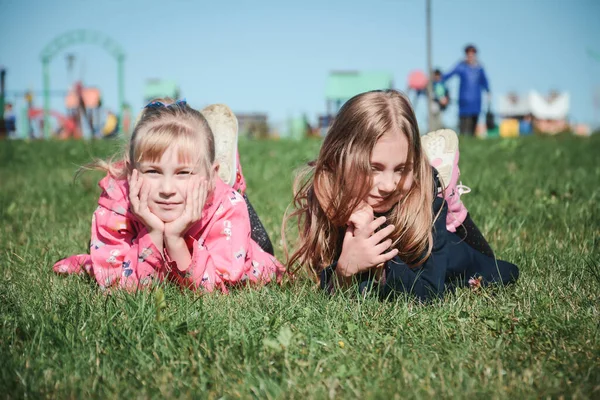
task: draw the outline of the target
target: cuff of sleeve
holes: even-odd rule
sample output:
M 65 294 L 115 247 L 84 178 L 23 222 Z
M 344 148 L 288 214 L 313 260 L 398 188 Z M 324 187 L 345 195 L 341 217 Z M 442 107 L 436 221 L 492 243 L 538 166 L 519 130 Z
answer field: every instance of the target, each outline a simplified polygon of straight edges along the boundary
M 143 230 L 138 237 L 138 262 L 146 262 L 152 265 L 159 266 L 163 264 L 164 262 L 163 256 L 154 243 L 146 230 Z
M 320 278 L 320 288 L 330 293 L 334 292 L 333 291 L 334 285 L 333 280 L 334 282 L 333 276 L 337 267 L 337 261 L 321 271 Z
M 163 256 L 164 258 L 164 263 L 166 268 L 168 272 L 170 272 L 174 270 L 178 272 L 180 272 L 178 268 L 177 267 L 177 263 L 171 259 L 166 248 L 165 247 Z

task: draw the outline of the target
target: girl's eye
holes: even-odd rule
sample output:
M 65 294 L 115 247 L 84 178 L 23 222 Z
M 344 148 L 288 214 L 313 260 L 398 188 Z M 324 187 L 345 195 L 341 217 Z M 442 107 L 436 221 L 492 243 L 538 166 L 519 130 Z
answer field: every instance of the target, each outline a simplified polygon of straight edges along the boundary
M 157 170 L 153 169 L 149 169 L 144 172 L 146 174 L 157 174 L 158 172 Z
M 192 173 L 192 171 L 180 171 L 179 170 L 178 175 L 191 175 Z

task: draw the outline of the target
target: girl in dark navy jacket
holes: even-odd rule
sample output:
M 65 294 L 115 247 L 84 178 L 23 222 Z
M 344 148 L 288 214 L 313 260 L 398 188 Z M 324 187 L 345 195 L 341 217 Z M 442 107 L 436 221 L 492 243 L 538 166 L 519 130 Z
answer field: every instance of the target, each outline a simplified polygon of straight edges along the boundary
M 437 131 L 421 138 L 414 112 L 407 98 L 398 91 L 388 90 L 363 93 L 352 98 L 342 107 L 324 141 L 318 159 L 298 176 L 294 200 L 296 209 L 288 218 L 298 218 L 299 237 L 295 249 L 288 259 L 288 268 L 305 267 L 320 281 L 321 286 L 329 290 L 356 284 L 361 292 L 372 287 L 384 299 L 400 293 L 410 293 L 423 300 L 442 296 L 446 290 L 459 286 L 484 286 L 494 283 L 508 284 L 518 279 L 518 268 L 513 264 L 495 259 L 490 247 L 470 218 L 459 196 L 469 190 L 458 182 L 458 137 L 450 130 Z

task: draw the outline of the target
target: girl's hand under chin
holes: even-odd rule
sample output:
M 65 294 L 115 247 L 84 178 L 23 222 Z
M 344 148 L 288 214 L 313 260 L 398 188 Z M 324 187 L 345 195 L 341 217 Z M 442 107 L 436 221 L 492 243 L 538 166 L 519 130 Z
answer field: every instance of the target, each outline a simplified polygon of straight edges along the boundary
M 369 236 L 373 232 L 369 232 L 368 227 L 370 223 L 374 221 L 374 211 L 372 207 L 362 200 L 356 209 L 352 214 L 347 224 L 349 228 L 352 228 L 355 236 L 360 236 L 365 238 Z
M 164 222 L 154 214 L 151 211 L 148 207 L 148 200 L 150 189 L 150 185 L 144 185 L 144 178 L 139 173 L 137 169 L 134 169 L 128 178 L 129 188 L 129 198 L 131 206 L 131 211 L 137 218 L 141 222 L 145 225 L 149 233 L 155 233 L 159 232 L 161 234 L 165 231 Z
M 394 225 L 389 225 L 379 231 L 375 232 L 378 228 L 386 222 L 386 217 L 380 217 L 374 220 L 368 222 L 369 210 L 365 208 L 363 208 L 353 214 L 354 218 L 351 217 L 352 224 L 347 227 L 342 247 L 342 252 L 337 264 L 336 273 L 341 279 L 347 282 L 353 275 L 363 272 L 386 262 L 390 260 L 398 254 L 398 249 L 389 249 L 392 244 L 391 238 L 386 239 L 394 230 Z
M 198 178 L 200 179 L 195 179 L 188 185 L 184 210 L 180 216 L 173 221 L 164 224 L 164 232 L 165 240 L 182 238 L 183 236 L 191 226 L 200 220 L 202 213 L 208 194 L 208 184 L 205 178 Z

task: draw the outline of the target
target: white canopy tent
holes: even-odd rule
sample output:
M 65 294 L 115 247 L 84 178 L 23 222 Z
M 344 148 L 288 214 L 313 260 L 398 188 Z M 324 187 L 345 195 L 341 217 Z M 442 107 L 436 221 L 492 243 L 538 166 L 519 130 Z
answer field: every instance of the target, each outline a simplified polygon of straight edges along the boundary
M 513 94 L 509 94 L 499 97 L 498 113 L 504 117 L 517 117 L 532 114 L 534 118 L 545 120 L 563 120 L 567 118 L 570 107 L 570 96 L 568 92 L 557 93 L 553 93 L 549 96 L 544 96 L 535 91 L 531 91 L 525 96 L 520 96 Z

